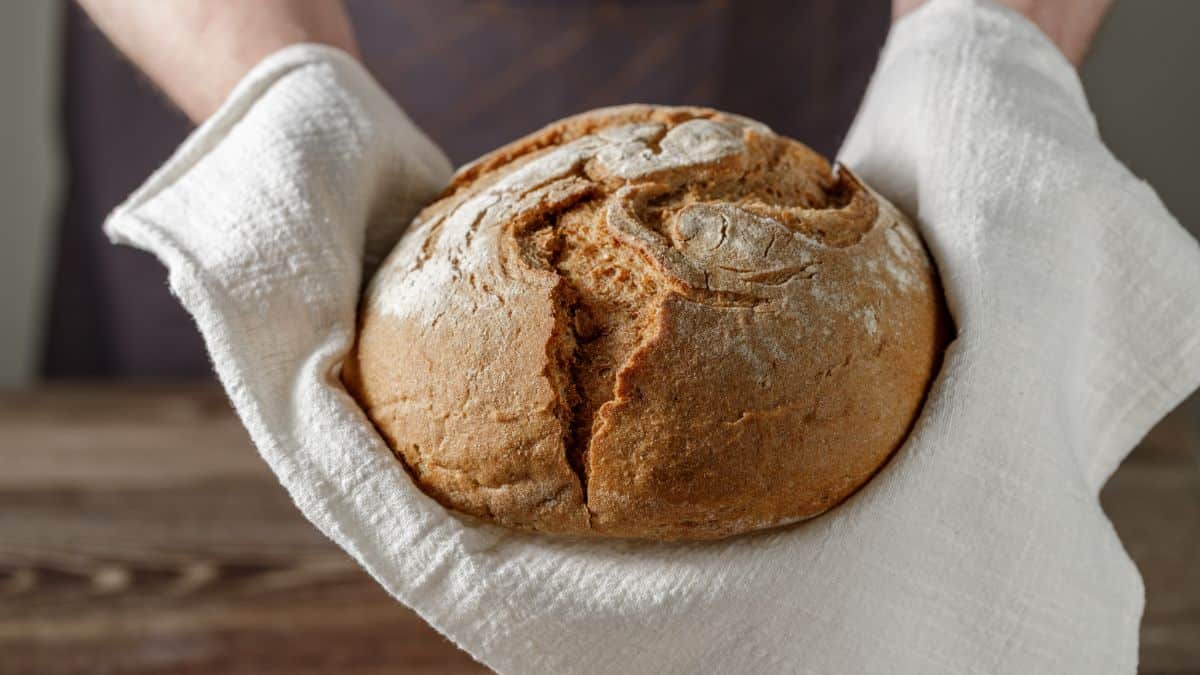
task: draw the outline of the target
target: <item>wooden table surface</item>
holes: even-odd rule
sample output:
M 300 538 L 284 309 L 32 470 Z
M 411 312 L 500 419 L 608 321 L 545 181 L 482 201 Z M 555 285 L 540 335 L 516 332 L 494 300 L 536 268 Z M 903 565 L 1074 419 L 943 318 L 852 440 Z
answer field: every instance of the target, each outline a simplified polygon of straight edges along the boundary
M 220 392 L 213 386 L 63 386 L 0 394 L 0 673 L 290 673 L 472 673 L 488 672 L 392 599 L 301 517 L 253 449 Z M 1200 424 L 1178 411 L 1158 427 L 1115 475 L 1103 493 L 1104 506 L 1146 579 L 1147 607 L 1142 629 L 1142 672 L 1200 674 Z

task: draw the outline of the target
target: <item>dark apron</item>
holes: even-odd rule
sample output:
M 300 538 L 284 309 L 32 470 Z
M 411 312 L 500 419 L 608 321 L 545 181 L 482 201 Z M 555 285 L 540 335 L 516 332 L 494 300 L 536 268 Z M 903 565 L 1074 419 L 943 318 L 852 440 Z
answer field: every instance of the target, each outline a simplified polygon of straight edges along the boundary
M 631 102 L 709 105 L 756 118 L 828 155 L 835 153 L 857 107 L 888 27 L 888 0 L 627 0 L 622 2 L 526 0 L 480 2 L 359 0 L 348 3 L 368 68 L 458 165 L 564 115 L 600 106 Z M 164 269 L 147 254 L 108 244 L 99 229 L 104 215 L 144 180 L 185 137 L 190 127 L 119 58 L 72 2 L 65 25 L 63 117 L 69 180 L 58 245 L 42 370 L 49 377 L 207 377 L 211 369 L 195 327 L 166 289 Z

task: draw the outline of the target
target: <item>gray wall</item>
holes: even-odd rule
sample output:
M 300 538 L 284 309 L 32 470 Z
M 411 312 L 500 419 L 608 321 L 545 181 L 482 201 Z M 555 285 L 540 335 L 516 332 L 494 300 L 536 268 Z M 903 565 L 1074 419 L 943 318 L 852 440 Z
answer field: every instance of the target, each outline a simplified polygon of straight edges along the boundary
M 2 0 L 0 4 L 0 89 L 6 92 L 0 104 L 0 344 L 0 387 L 26 383 L 36 371 L 41 324 L 58 179 L 56 146 L 57 116 L 52 100 L 55 91 L 57 18 L 62 6 L 49 0 Z M 1119 0 L 1098 38 L 1083 77 L 1104 136 L 1116 155 L 1155 187 L 1175 216 L 1195 233 L 1200 234 L 1200 168 L 1200 36 L 1200 0 Z
M 36 370 L 43 298 L 46 294 L 47 262 L 59 171 L 56 148 L 56 112 L 54 106 L 56 67 L 56 39 L 60 3 L 47 0 L 1 0 L 0 5 L 0 91 L 4 92 L 0 100 L 0 387 L 26 382 Z
M 1176 218 L 1200 237 L 1200 0 L 1118 0 L 1095 42 L 1091 56 L 1082 71 L 1083 80 L 1104 137 L 1115 155 L 1153 186 Z
M 1173 215 L 1196 236 L 1200 238 L 1200 0 L 1118 0 L 1096 40 L 1090 57 L 1081 74 L 1103 136 L 1113 153 L 1140 177 L 1152 185 Z M 1195 424 L 1200 422 L 1200 391 L 1182 404 Z M 1196 457 L 1200 461 L 1200 447 L 1196 447 Z

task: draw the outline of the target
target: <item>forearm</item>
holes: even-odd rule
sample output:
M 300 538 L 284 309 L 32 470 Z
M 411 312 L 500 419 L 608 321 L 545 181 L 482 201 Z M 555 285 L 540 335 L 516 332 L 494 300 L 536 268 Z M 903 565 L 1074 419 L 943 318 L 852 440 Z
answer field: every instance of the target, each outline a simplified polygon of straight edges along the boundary
M 200 123 L 216 110 L 239 80 L 262 58 L 288 45 L 304 42 L 324 43 L 358 56 L 351 25 L 339 0 L 168 0 L 149 2 L 126 0 L 78 0 L 99 28 L 192 120 Z

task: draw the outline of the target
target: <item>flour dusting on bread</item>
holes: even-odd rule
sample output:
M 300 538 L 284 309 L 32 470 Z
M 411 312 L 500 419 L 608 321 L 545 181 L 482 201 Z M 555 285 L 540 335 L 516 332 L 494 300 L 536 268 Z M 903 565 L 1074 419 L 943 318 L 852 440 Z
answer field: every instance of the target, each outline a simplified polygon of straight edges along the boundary
M 347 362 L 346 383 L 420 486 L 443 504 L 500 524 L 535 531 L 667 539 L 714 538 L 811 517 L 837 504 L 868 479 L 904 440 L 937 366 L 949 329 L 934 270 L 911 223 L 845 169 L 835 172 L 821 156 L 751 120 L 706 109 L 632 106 L 601 110 L 565 120 L 463 167 L 442 198 L 422 213 L 367 288 L 356 349 Z

